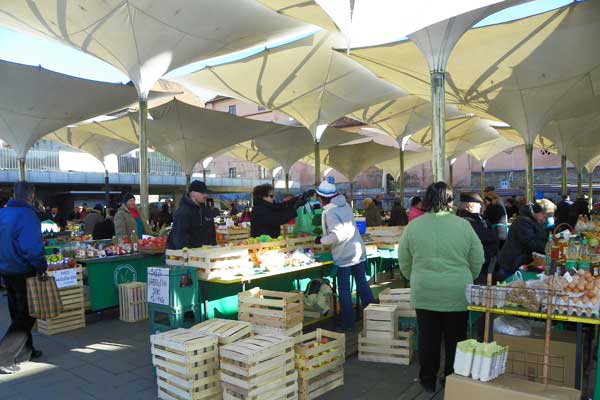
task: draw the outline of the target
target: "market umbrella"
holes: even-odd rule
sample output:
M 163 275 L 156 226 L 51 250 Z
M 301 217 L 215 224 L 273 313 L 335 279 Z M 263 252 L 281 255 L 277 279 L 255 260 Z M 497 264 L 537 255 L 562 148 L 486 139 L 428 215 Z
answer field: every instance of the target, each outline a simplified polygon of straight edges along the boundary
M 399 97 L 403 92 L 391 85 L 379 79 L 366 69 L 331 49 L 336 42 L 335 35 L 325 32 L 319 32 L 308 37 L 276 48 L 272 48 L 243 59 L 215 66 L 209 66 L 186 76 L 174 79 L 184 85 L 212 90 L 220 94 L 256 103 L 270 110 L 279 111 L 293 118 L 311 131 L 314 140 L 316 153 L 324 131 L 329 124 L 355 110 L 387 99 Z M 319 180 L 318 164 L 315 179 Z
M 55 130 L 101 114 L 108 113 L 128 106 L 135 102 L 137 97 L 135 87 L 128 85 L 103 83 L 69 76 L 36 67 L 0 61 L 0 86 L 3 94 L 0 99 L 0 138 L 6 142 L 15 150 L 19 163 L 19 175 L 21 180 L 25 180 L 25 156 L 30 147 L 45 135 Z

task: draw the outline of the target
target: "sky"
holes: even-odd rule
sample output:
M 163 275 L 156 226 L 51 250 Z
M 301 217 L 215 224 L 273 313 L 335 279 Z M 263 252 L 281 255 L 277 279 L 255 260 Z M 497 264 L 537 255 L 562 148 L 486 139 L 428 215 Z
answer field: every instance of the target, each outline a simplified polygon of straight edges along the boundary
M 30 65 L 40 65 L 46 69 L 70 75 L 99 81 L 114 82 L 125 82 L 129 80 L 123 73 L 106 63 L 92 56 L 52 41 L 0 28 L 0 59 Z M 484 26 L 508 21 L 551 10 L 572 2 L 574 0 L 536 0 L 529 3 L 513 7 L 497 13 L 481 21 L 475 26 Z M 183 75 L 197 70 L 208 64 L 212 65 L 228 62 L 247 57 L 262 50 L 262 47 L 250 49 L 231 55 L 224 56 L 191 64 L 170 72 L 166 77 Z M 303 36 L 282 42 L 269 43 L 269 47 L 274 47 L 307 36 Z

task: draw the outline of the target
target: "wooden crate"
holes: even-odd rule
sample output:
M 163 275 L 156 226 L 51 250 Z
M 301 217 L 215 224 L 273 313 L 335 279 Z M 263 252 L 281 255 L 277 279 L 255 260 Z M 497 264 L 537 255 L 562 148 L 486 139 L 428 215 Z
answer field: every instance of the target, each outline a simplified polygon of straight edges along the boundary
M 413 332 L 398 332 L 398 336 L 394 339 L 371 338 L 364 335 L 359 336 L 359 342 L 358 357 L 360 361 L 387 363 L 403 365 L 409 365 L 412 359 L 412 342 Z
M 205 246 L 188 250 L 188 260 L 186 266 L 198 268 L 198 278 L 206 280 L 228 278 L 251 266 L 250 258 L 248 250 L 244 247 L 240 246 L 219 246 L 215 247 Z
M 304 314 L 303 294 L 296 292 L 282 292 L 263 290 L 257 287 L 247 291 L 238 293 L 238 319 L 244 321 L 250 322 L 257 325 L 268 326 L 275 328 L 279 328 L 288 329 L 302 323 Z
M 289 399 L 296 399 L 298 387 L 297 382 L 297 373 L 295 369 L 293 340 L 288 337 L 273 335 L 260 335 L 241 340 L 221 347 L 220 351 L 221 379 L 224 399 L 262 400 Z
M 250 228 L 246 228 L 238 227 L 234 229 L 230 228 L 221 227 L 217 228 L 216 232 L 218 236 L 220 235 L 223 241 L 228 242 L 235 241 L 239 241 L 247 239 L 250 237 Z
M 142 282 L 130 282 L 132 283 L 120 284 L 119 287 L 119 302 L 120 320 L 127 322 L 138 322 L 148 319 L 147 287 L 147 284 Z
M 252 328 L 255 335 L 280 335 L 289 337 L 293 338 L 295 342 L 302 335 L 303 327 L 303 323 L 300 323 L 288 329 L 279 328 L 275 328 L 267 326 L 252 324 Z
M 217 400 L 222 398 L 222 392 L 218 370 L 218 337 L 186 329 L 177 329 L 171 331 L 151 336 L 151 344 L 152 362 L 156 369 L 158 392 L 158 398 L 169 400 Z
M 83 274 L 81 264 L 75 267 L 77 279 L 76 286 L 59 289 L 61 300 L 63 304 L 63 312 L 56 317 L 46 320 L 37 320 L 38 332 L 47 335 L 53 335 L 85 327 L 86 325 L 84 303 Z M 54 276 L 54 271 L 47 271 L 48 276 Z
M 165 252 L 166 265 L 173 266 L 184 266 L 187 264 L 187 260 L 188 256 L 187 251 L 179 250 L 167 249 Z
M 253 331 L 252 326 L 249 322 L 230 320 L 214 318 L 207 320 L 192 327 L 191 329 L 197 331 L 217 337 L 219 345 L 225 345 L 251 336 Z
M 387 288 L 379 294 L 379 300 L 381 304 L 394 304 L 398 306 L 398 317 L 412 318 L 416 318 L 416 312 L 412 307 L 410 303 L 410 298 L 411 288 L 399 288 L 395 289 Z
M 344 384 L 345 340 L 346 335 L 328 331 L 319 328 L 314 331 L 301 336 L 296 343 L 295 347 L 296 355 L 295 363 L 298 374 L 298 384 L 299 388 L 298 392 L 300 400 L 312 400 Z
M 371 304 L 364 309 L 363 322 L 363 331 L 368 338 L 379 339 L 394 339 L 397 337 L 398 329 L 398 325 L 397 306 L 394 304 Z
M 287 243 L 285 248 L 287 252 L 292 252 L 298 249 L 302 250 L 307 249 L 314 249 L 314 245 L 315 237 L 311 236 L 304 236 L 306 237 L 287 238 L 286 241 Z

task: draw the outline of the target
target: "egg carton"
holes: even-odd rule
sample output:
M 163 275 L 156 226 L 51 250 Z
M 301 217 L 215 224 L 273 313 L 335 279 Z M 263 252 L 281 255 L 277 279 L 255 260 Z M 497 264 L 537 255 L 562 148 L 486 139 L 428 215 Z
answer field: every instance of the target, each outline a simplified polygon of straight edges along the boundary
M 488 286 L 469 284 L 466 290 L 466 297 L 469 305 L 482 306 L 487 306 Z M 498 286 L 491 286 L 491 307 L 496 308 L 501 308 L 506 305 L 507 289 L 506 287 Z
M 588 298 L 584 303 L 584 295 L 581 293 L 576 294 L 572 293 L 564 293 L 560 296 L 556 296 L 554 299 L 554 314 L 584 317 L 598 317 L 600 313 L 600 297 L 596 297 L 597 300 L 595 304 Z

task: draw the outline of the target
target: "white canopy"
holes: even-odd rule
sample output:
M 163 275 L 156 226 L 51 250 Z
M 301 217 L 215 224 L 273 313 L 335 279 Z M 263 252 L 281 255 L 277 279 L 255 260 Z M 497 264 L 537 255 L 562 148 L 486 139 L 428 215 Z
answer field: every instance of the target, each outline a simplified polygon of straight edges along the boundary
M 352 46 L 360 47 L 392 42 L 428 26 L 466 12 L 495 3 L 503 3 L 499 0 L 467 0 L 455 1 L 421 0 L 417 2 L 410 2 L 393 0 L 256 0 L 280 13 L 321 27 L 332 32 L 339 31 L 344 35 Z
M 486 161 L 498 154 L 513 148 L 520 145 L 519 143 L 509 140 L 502 136 L 497 137 L 497 138 L 480 144 L 467 151 L 467 153 L 476 159 L 482 162 Z
M 499 118 L 514 127 L 523 137 L 527 144 L 531 144 L 547 122 L 559 115 L 567 116 L 572 113 L 577 113 L 598 91 L 600 76 L 600 54 L 597 50 L 597 37 L 600 37 L 600 3 L 595 1 L 573 3 L 566 7 L 507 23 L 475 29 L 466 32 L 453 50 L 447 68 L 446 101 L 488 118 Z M 428 99 L 430 95 L 429 66 L 417 47 L 411 41 L 387 45 L 353 50 L 350 56 L 373 71 L 378 76 L 401 87 L 409 92 Z
M 344 175 L 351 181 L 360 173 L 370 167 L 381 162 L 397 158 L 399 150 L 393 147 L 385 146 L 372 142 L 347 145 L 336 146 L 329 149 L 323 163 L 334 168 Z
M 223 154 L 231 156 L 241 160 L 251 162 L 269 170 L 273 170 L 280 165 L 277 161 L 270 158 L 258 150 L 254 141 L 250 140 L 242 143 L 237 144 L 226 149 Z
M 75 127 L 67 127 L 56 131 L 46 136 L 45 139 L 57 142 L 80 150 L 92 155 L 104 164 L 106 156 L 113 154 L 118 156 L 129 152 L 137 148 L 137 145 L 88 132 L 85 128 Z
M 135 87 L 126 85 L 97 82 L 73 77 L 46 70 L 42 68 L 0 61 L 0 87 L 2 94 L 0 98 L 0 138 L 14 148 L 19 158 L 25 158 L 26 153 L 33 144 L 47 134 L 65 126 L 126 107 L 136 102 L 137 96 Z
M 420 151 L 405 151 L 404 156 L 404 170 L 407 171 L 415 167 L 431 160 L 432 156 L 431 151 L 422 150 Z M 375 165 L 379 168 L 390 173 L 394 177 L 397 179 L 400 175 L 400 167 L 398 159 L 394 159 L 382 162 Z
M 263 106 L 267 109 L 281 111 L 294 119 L 309 129 L 315 139 L 319 141 L 327 125 L 353 111 L 384 100 L 401 96 L 402 92 L 393 86 L 377 78 L 369 71 L 353 62 L 343 55 L 331 50 L 335 41 L 333 33 L 319 32 L 304 39 L 262 52 L 241 60 L 203 69 L 186 76 L 175 78 L 176 81 L 188 86 L 209 89 L 224 95 L 249 101 Z
M 82 50 L 107 62 L 126 74 L 137 86 L 141 94 L 146 94 L 157 80 L 168 71 L 195 61 L 244 49 L 281 36 L 306 30 L 306 25 L 275 13 L 252 0 L 171 0 L 167 1 L 147 0 L 107 0 L 99 1 L 77 0 L 47 0 L 36 2 L 17 0 L 4 0 L 0 13 L 0 26 L 36 34 Z

